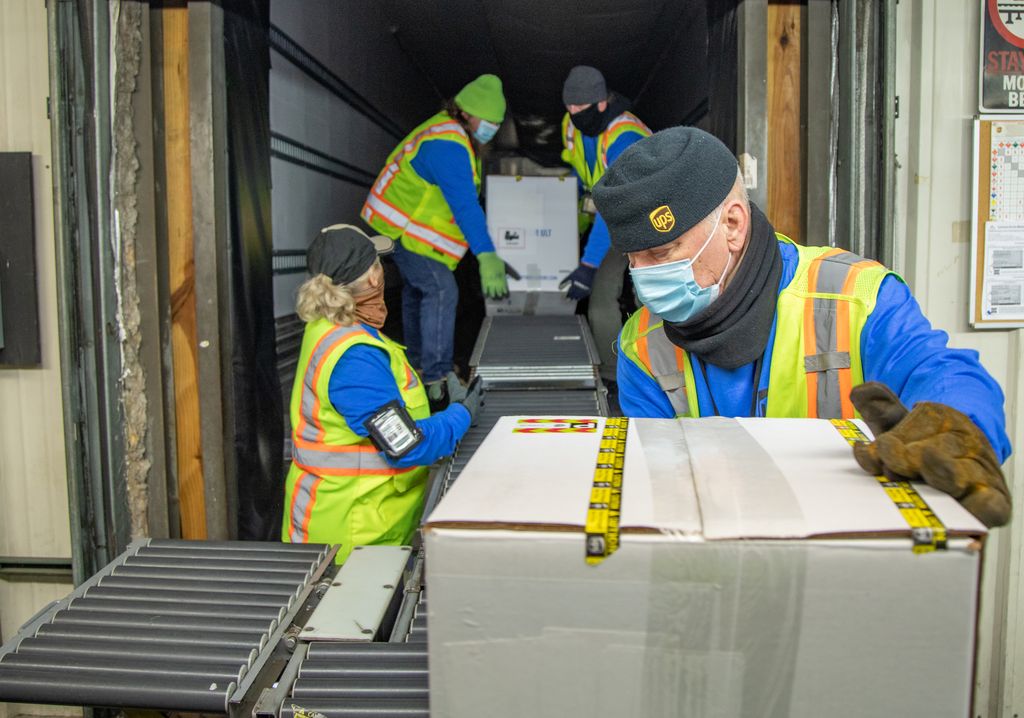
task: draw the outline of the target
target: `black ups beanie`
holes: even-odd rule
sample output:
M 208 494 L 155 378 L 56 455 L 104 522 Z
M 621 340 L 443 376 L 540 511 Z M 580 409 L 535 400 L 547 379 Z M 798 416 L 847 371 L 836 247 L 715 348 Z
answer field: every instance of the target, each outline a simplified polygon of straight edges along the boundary
M 593 198 L 599 212 L 607 224 L 614 250 L 625 253 L 649 249 L 672 241 L 700 222 L 725 200 L 737 180 L 738 163 L 731 151 L 713 135 L 694 127 L 675 127 L 658 132 L 628 147 L 616 160 L 594 187 Z

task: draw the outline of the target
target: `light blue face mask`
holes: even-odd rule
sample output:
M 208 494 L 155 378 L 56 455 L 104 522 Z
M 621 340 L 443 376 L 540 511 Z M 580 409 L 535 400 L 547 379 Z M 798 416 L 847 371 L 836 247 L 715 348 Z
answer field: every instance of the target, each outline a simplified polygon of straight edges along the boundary
M 479 143 L 484 144 L 488 143 L 495 135 L 501 125 L 480 119 L 477 129 L 473 131 L 473 136 Z
M 731 253 L 729 254 L 725 268 L 716 283 L 708 287 L 701 287 L 695 279 L 692 266 L 710 242 L 717 230 L 721 215 L 721 209 L 715 225 L 704 244 L 692 258 L 646 267 L 629 269 L 638 297 L 648 309 L 665 320 L 674 323 L 682 323 L 695 316 L 712 303 L 719 296 L 721 280 L 725 277 L 731 263 Z

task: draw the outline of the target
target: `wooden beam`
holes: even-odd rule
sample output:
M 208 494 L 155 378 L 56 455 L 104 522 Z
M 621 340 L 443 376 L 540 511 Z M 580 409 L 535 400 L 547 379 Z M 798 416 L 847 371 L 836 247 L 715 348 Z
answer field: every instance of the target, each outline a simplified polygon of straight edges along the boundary
M 766 213 L 776 230 L 798 241 L 804 241 L 804 157 L 805 139 L 801 97 L 802 79 L 802 56 L 801 16 L 805 3 L 770 0 L 768 7 L 767 32 L 768 68 L 767 83 L 768 149 L 768 166 L 767 170 L 768 196 Z
M 225 296 L 228 285 L 228 225 L 226 125 L 226 104 L 223 51 L 224 40 L 223 9 L 216 2 L 190 2 L 189 7 L 189 99 L 193 243 L 195 272 L 193 278 L 195 290 L 198 380 L 204 389 L 199 398 L 200 432 L 202 450 L 207 538 L 215 540 L 230 539 L 234 533 L 233 486 L 229 489 L 225 468 L 225 446 L 231 447 L 226 455 L 233 458 L 234 444 L 224 436 L 228 426 L 233 426 L 233 406 L 223 401 L 224 377 L 230 376 L 232 331 Z
M 181 520 L 181 537 L 187 539 L 203 539 L 207 538 L 205 495 L 199 409 L 195 281 L 190 139 L 189 72 L 189 20 L 187 3 L 183 1 L 162 7 L 164 103 L 169 286 L 171 306 L 171 336 L 174 382 L 175 422 L 178 488 Z

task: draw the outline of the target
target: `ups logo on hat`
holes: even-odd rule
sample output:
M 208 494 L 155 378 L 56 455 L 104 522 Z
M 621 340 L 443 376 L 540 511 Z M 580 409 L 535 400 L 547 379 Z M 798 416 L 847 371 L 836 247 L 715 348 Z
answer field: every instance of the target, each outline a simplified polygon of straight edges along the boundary
M 649 213 L 649 218 L 652 225 L 657 231 L 663 233 L 672 230 L 675 224 L 675 218 L 669 206 L 663 205 Z

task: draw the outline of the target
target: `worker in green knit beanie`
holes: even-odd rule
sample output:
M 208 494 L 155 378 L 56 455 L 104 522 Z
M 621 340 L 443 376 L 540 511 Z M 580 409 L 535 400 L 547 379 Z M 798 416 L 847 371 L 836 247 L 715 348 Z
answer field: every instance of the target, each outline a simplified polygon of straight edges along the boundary
M 403 330 L 408 355 L 414 366 L 420 366 L 433 409 L 437 410 L 447 405 L 446 377 L 452 373 L 455 319 L 459 291 L 452 271 L 469 249 L 478 259 L 482 289 L 486 297 L 500 299 L 508 295 L 507 275 L 520 278 L 496 253 L 479 200 L 481 182 L 480 149 L 494 138 L 505 117 L 506 103 L 500 78 L 492 74 L 481 75 L 464 86 L 442 110 L 415 128 L 394 149 L 374 183 L 361 211 L 362 218 L 378 233 L 396 240 L 393 258 L 403 278 Z

